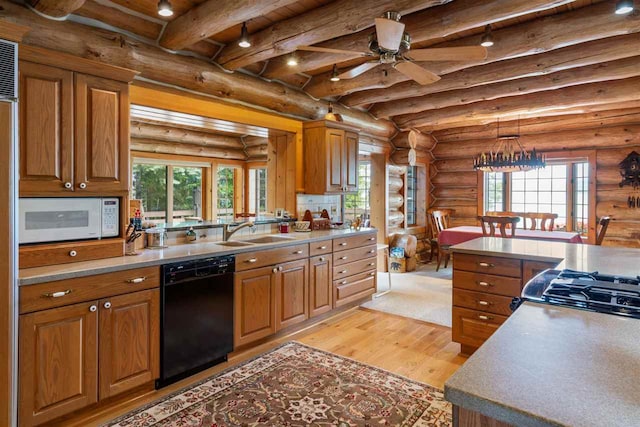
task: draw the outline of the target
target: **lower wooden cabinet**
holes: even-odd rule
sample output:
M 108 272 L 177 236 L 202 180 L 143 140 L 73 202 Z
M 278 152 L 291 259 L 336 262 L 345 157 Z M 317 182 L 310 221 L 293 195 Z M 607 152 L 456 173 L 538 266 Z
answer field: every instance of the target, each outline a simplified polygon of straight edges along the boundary
M 280 330 L 304 321 L 309 318 L 308 294 L 309 286 L 308 288 L 309 263 L 307 259 L 290 262 L 278 266 L 277 271 L 274 275 L 276 286 L 276 331 Z
M 332 297 L 332 254 L 310 258 L 309 263 L 309 317 L 314 317 L 327 312 L 333 308 Z
M 24 426 L 38 425 L 80 409 L 101 400 L 153 381 L 159 376 L 159 289 L 152 289 L 19 315 L 19 425 Z
M 500 325 L 506 321 L 507 317 L 486 312 L 461 308 L 453 306 L 453 322 L 452 333 L 453 341 L 457 342 L 469 347 L 478 348 L 498 329 Z
M 234 346 L 238 347 L 255 341 L 268 336 L 276 332 L 275 309 L 276 298 L 275 293 L 274 267 L 264 267 L 262 268 L 235 273 L 234 282 Z

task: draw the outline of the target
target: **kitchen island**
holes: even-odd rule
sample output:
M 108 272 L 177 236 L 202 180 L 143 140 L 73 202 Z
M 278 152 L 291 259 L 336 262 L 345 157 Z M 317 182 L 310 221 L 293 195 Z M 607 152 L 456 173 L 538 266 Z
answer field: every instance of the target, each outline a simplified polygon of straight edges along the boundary
M 454 404 L 454 421 L 465 426 L 559 426 L 624 426 L 637 425 L 640 420 L 640 407 L 636 404 L 640 394 L 640 385 L 633 374 L 640 369 L 640 342 L 636 337 L 640 322 L 636 319 L 557 306 L 526 302 L 510 316 L 445 384 L 445 398 Z M 640 250 L 513 239 L 481 238 L 453 247 L 455 268 L 455 254 L 557 264 L 559 269 L 564 268 L 636 277 L 640 272 Z

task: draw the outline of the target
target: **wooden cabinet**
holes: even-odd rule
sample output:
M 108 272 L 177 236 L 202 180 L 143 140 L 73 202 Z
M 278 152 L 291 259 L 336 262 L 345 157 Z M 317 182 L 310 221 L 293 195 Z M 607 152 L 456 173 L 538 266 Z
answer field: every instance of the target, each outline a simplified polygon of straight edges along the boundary
M 75 119 L 75 138 L 76 142 L 75 159 L 75 179 L 77 191 L 108 193 L 128 190 L 129 182 L 129 111 L 128 84 L 107 79 L 83 74 L 76 74 L 75 79 L 76 100 Z
M 234 346 L 238 347 L 266 337 L 276 332 L 275 287 L 275 275 L 272 267 L 264 267 L 235 273 L 234 280 Z
M 73 85 L 74 77 L 73 72 L 57 68 L 24 61 L 19 61 L 19 70 L 20 104 L 19 102 L 20 146 L 20 195 L 48 192 L 73 192 L 73 124 Z
M 308 304 L 309 296 L 309 263 L 307 259 L 290 262 L 278 266 L 275 274 L 276 291 L 275 289 L 276 303 L 276 331 L 280 330 L 304 321 L 309 318 L 309 308 Z
M 19 329 L 19 425 L 37 425 L 84 407 L 97 401 L 98 373 L 98 301 L 90 301 L 69 306 L 42 311 L 20 316 Z
M 352 192 L 357 190 L 358 172 L 358 131 L 338 122 L 322 120 L 320 121 L 308 122 L 304 123 L 305 173 L 306 178 L 305 189 L 306 194 L 319 194 Z
M 337 238 L 332 241 L 334 250 L 333 257 L 333 307 L 339 307 L 367 297 L 375 292 L 376 288 L 377 268 L 376 242 L 377 238 L 374 232 L 352 236 Z
M 154 289 L 102 299 L 99 303 L 100 310 L 99 317 L 99 398 L 104 399 L 141 385 L 148 383 L 159 377 L 160 360 L 159 339 L 160 334 L 159 309 L 159 289 Z
M 309 259 L 309 317 L 314 317 L 327 312 L 333 308 L 332 299 L 332 264 L 331 255 L 317 256 Z

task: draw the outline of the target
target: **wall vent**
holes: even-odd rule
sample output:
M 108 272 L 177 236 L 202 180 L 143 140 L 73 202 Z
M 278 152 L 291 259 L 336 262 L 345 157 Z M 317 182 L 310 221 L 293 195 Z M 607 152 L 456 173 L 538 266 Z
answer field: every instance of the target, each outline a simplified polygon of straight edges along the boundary
M 18 54 L 18 45 L 14 43 L 2 40 L 0 40 L 0 99 L 18 99 L 18 86 L 17 82 L 18 78 L 17 66 Z

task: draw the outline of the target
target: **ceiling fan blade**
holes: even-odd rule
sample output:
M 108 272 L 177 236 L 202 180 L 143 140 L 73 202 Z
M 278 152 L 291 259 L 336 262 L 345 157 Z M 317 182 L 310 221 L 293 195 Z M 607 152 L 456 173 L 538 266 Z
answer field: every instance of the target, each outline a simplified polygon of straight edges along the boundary
M 379 61 L 369 61 L 371 62 L 366 62 L 349 70 L 342 73 L 337 76 L 341 79 L 349 79 L 354 78 L 380 65 Z
M 311 46 L 298 46 L 297 50 L 316 52 L 328 53 L 339 54 L 351 55 L 356 56 L 356 55 L 361 56 L 372 56 L 372 53 L 368 52 L 351 51 L 338 49 L 327 48 Z
M 405 24 L 390 19 L 382 18 L 375 18 L 375 23 L 378 45 L 385 49 L 394 51 L 398 50 L 404 33 Z
M 394 64 L 394 68 L 406 76 L 412 79 L 418 83 L 422 85 L 430 84 L 440 80 L 440 77 L 434 73 L 431 72 L 412 62 L 408 61 L 402 61 Z
M 486 48 L 482 46 L 465 46 L 461 47 L 441 48 L 420 49 L 410 50 L 405 56 L 417 61 L 450 61 L 479 60 L 486 59 L 488 53 Z

